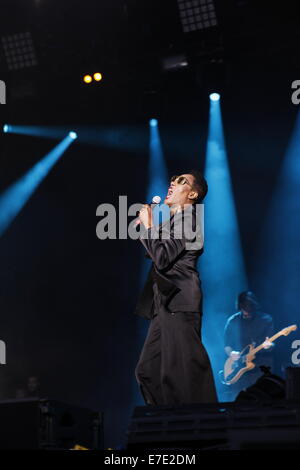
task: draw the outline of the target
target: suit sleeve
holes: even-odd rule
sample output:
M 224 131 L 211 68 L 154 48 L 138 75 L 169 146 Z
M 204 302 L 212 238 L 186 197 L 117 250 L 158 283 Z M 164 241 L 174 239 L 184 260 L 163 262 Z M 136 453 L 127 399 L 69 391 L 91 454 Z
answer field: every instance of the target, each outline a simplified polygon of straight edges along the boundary
M 162 240 L 152 238 L 153 232 L 150 227 L 147 231 L 147 238 L 140 238 L 140 239 L 150 256 L 156 266 L 158 270 L 162 270 L 167 269 L 170 264 L 172 264 L 185 249 L 185 241 L 182 239 L 176 239 L 171 236 L 170 235 L 170 239 L 166 239 Z
M 168 268 L 181 254 L 186 248 L 186 243 L 192 241 L 196 237 L 192 229 L 192 213 L 188 213 L 184 215 L 185 220 L 183 226 L 182 223 L 183 217 L 174 217 L 174 221 L 169 225 L 167 224 L 159 230 L 157 227 L 152 227 L 145 231 L 140 239 L 154 263 L 157 269 L 162 271 Z

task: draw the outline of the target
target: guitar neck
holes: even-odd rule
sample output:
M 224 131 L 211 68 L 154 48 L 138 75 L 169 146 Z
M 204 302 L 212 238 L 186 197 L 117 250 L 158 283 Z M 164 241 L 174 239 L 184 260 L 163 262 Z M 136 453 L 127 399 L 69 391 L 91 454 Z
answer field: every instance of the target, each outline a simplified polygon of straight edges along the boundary
M 283 331 L 280 331 L 267 340 L 271 343 L 274 342 L 277 338 L 283 335 Z M 253 349 L 251 353 L 256 354 L 258 352 L 262 349 L 263 349 L 263 343 L 257 347 Z

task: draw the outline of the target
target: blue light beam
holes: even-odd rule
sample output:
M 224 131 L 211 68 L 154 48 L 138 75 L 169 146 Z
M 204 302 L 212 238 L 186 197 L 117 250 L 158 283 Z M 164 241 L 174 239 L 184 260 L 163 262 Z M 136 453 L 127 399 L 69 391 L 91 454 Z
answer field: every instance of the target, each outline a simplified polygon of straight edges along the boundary
M 153 126 L 150 120 L 149 125 L 150 132 L 149 141 L 149 151 L 148 174 L 148 182 L 146 196 L 146 202 L 150 203 L 154 195 L 159 195 L 163 201 L 166 195 L 168 186 L 168 175 L 162 147 L 161 142 L 159 129 L 158 125 Z M 145 337 L 149 325 L 142 318 L 137 318 L 136 328 L 137 334 L 137 354 L 140 354 Z M 140 284 L 139 288 L 142 289 L 148 273 L 151 264 L 150 260 L 143 257 L 140 270 Z M 142 405 L 144 404 L 139 389 L 135 380 L 133 388 L 133 406 Z M 160 208 L 162 215 L 162 220 L 165 220 L 170 217 L 169 207 L 161 203 Z M 154 222 L 155 224 L 159 223 L 159 212 L 157 207 L 154 211 Z
M 63 141 L 56 146 L 53 150 L 37 163 L 23 176 L 3 193 L 0 197 L 0 236 L 2 235 L 25 205 L 36 189 L 68 147 L 75 140 L 68 135 Z
M 247 281 L 242 252 L 238 225 L 224 138 L 220 104 L 220 100 L 210 100 L 209 128 L 206 155 L 205 176 L 208 182 L 209 190 L 205 202 L 205 253 L 200 259 L 200 270 L 203 281 L 204 297 L 204 317 L 203 332 L 204 342 L 208 350 L 211 360 L 219 396 L 219 400 L 223 398 L 218 376 L 218 372 L 222 367 L 225 359 L 224 344 L 224 329 L 227 318 L 234 313 L 236 295 L 247 288 Z
M 46 138 L 58 140 L 63 139 L 66 134 L 67 130 L 65 127 L 57 127 L 35 126 L 29 126 L 9 124 L 5 124 L 3 127 L 3 131 L 6 133 L 19 134 L 17 135 L 33 136 L 42 138 Z M 76 131 L 72 131 L 68 134 L 74 139 L 78 137 Z
M 299 312 L 300 274 L 300 252 L 299 248 L 300 230 L 300 188 L 299 184 L 300 178 L 300 111 L 295 122 L 293 131 L 277 181 L 276 186 L 268 212 L 265 218 L 256 256 L 255 279 L 259 293 L 266 311 L 282 322 L 283 327 L 293 322 L 298 324 Z
M 159 217 L 159 212 L 161 213 L 162 221 L 167 219 L 170 215 L 169 208 L 163 202 L 167 192 L 168 186 L 168 179 L 167 170 L 163 153 L 157 119 L 155 125 L 151 124 L 152 119 L 150 122 L 150 154 L 148 172 L 149 181 L 148 182 L 146 201 L 150 203 L 153 197 L 157 195 L 160 196 L 162 201 L 160 205 L 155 208 L 153 212 L 154 216 L 154 223 L 157 224 L 160 222 Z

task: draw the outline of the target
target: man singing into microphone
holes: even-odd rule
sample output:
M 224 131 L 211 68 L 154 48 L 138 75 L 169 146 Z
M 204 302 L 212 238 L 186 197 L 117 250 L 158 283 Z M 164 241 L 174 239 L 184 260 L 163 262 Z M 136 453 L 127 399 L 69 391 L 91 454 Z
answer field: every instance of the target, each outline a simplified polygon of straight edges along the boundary
M 152 261 L 152 265 L 145 285 L 137 305 L 136 314 L 151 320 L 147 335 L 135 372 L 137 381 L 146 405 L 170 405 L 213 402 L 217 401 L 215 386 L 209 358 L 201 340 L 202 302 L 201 282 L 197 270 L 197 261 L 203 250 L 203 237 L 197 210 L 207 193 L 207 182 L 199 171 L 192 171 L 189 173 L 173 177 L 164 203 L 170 207 L 170 220 L 154 227 L 151 207 L 145 204 L 138 215 L 142 230 L 140 239 Z

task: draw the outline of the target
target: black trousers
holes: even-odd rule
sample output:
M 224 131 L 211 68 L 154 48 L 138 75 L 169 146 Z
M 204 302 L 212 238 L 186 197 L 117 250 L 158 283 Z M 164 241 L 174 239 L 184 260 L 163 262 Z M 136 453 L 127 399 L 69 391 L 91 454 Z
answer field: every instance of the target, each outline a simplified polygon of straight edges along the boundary
M 195 403 L 208 403 L 218 401 L 209 357 L 201 341 L 201 314 L 197 312 L 179 312 L 171 313 L 162 307 L 156 316 L 151 320 L 146 339 L 135 371 L 135 375 L 143 397 L 146 404 L 155 405 L 171 405 Z

